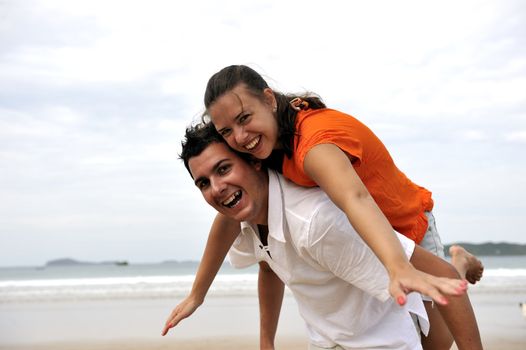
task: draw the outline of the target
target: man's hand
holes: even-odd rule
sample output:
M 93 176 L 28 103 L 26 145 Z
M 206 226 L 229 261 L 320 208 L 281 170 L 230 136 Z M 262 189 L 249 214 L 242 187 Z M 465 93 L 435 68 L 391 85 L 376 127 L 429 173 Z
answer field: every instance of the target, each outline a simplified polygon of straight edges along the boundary
M 166 322 L 162 332 L 162 336 L 165 336 L 171 328 L 175 327 L 180 321 L 192 315 L 195 310 L 202 304 L 202 301 L 196 301 L 192 296 L 188 296 L 181 302 L 180 302 L 172 312 Z
M 430 297 L 436 302 L 441 305 L 447 305 L 448 301 L 445 295 L 458 296 L 464 294 L 467 290 L 468 285 L 466 280 L 438 277 L 433 276 L 421 271 L 417 270 L 409 263 L 389 273 L 390 281 L 389 292 L 399 305 L 404 305 L 406 301 L 406 294 L 415 291 Z

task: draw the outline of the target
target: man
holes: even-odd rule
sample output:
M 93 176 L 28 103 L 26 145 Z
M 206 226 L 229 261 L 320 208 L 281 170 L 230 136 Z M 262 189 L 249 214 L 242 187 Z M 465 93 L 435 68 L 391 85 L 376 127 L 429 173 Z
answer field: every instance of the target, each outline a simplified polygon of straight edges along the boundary
M 206 201 L 222 214 L 242 222 L 242 231 L 229 253 L 231 263 L 238 268 L 260 262 L 259 286 L 261 321 L 261 348 L 272 349 L 283 293 L 283 281 L 294 294 L 302 316 L 306 322 L 312 349 L 330 348 L 339 349 L 373 348 L 396 349 L 421 349 L 420 340 L 410 313 L 417 315 L 423 334 L 427 334 L 428 324 L 420 296 L 413 294 L 403 308 L 390 299 L 387 289 L 388 279 L 384 268 L 349 223 L 344 213 L 340 211 L 320 189 L 297 187 L 275 172 L 262 169 L 261 163 L 244 159 L 228 147 L 211 126 L 188 128 L 181 157 Z M 432 266 L 439 259 L 415 246 L 413 242 L 400 235 L 401 242 L 411 260 Z M 165 327 L 164 334 L 182 318 L 189 316 L 197 306 L 175 309 Z M 477 339 L 478 332 L 474 318 L 465 326 L 475 333 L 459 338 L 479 349 Z M 452 294 L 462 284 L 451 279 L 448 293 Z

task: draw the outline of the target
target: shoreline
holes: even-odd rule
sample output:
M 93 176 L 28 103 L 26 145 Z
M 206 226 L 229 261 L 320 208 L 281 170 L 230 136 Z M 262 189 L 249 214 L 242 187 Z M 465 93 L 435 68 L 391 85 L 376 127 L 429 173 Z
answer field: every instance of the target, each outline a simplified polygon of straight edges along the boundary
M 207 349 L 222 350 L 240 349 L 249 350 L 259 350 L 258 337 L 239 336 L 223 337 L 204 337 L 200 339 L 171 339 L 148 341 L 142 340 L 138 341 L 128 340 L 123 340 L 104 342 L 91 342 L 87 341 L 83 342 L 62 342 L 42 344 L 6 346 L 0 345 L 0 350 L 68 350 L 72 349 L 79 350 L 170 350 L 174 349 L 181 350 L 209 350 Z M 276 349 L 299 350 L 306 350 L 308 345 L 305 339 L 290 337 L 286 337 L 276 340 Z
M 210 349 L 219 350 L 227 350 L 236 349 L 255 350 L 259 350 L 258 337 L 254 336 L 250 337 L 246 336 L 237 335 L 228 337 L 204 337 L 197 339 L 168 339 L 147 341 L 145 340 L 115 340 L 106 342 L 96 341 L 56 342 L 42 344 L 20 345 L 0 345 L 0 350 L 68 350 L 72 349 L 79 350 L 170 350 L 174 349 L 183 350 L 206 350 Z M 526 344 L 525 341 L 517 339 L 505 339 L 498 337 L 486 339 L 483 344 L 485 350 L 523 350 Z M 278 337 L 276 344 L 276 349 L 299 350 L 306 350 L 308 346 L 306 338 L 286 337 Z M 457 346 L 453 345 L 452 350 L 457 350 Z

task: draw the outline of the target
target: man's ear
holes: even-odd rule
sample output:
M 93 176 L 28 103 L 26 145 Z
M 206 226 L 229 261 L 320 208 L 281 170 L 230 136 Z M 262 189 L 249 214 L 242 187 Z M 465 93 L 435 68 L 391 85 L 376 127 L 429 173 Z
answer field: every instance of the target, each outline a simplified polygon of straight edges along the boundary
M 261 170 L 263 165 L 261 160 L 254 157 L 252 157 L 252 159 L 250 161 L 251 166 L 253 166 L 255 170 L 259 171 Z

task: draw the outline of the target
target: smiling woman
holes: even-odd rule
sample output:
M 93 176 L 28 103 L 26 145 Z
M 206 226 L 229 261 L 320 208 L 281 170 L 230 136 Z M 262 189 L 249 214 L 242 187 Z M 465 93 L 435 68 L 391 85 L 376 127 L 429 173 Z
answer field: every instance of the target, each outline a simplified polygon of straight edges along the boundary
M 218 132 L 231 146 L 235 145 L 234 149 L 243 152 L 248 152 L 257 158 L 262 159 L 268 158 L 274 149 L 274 145 L 278 143 L 278 125 L 272 122 L 275 118 L 274 114 L 277 109 L 277 103 L 271 90 L 265 90 L 265 97 L 256 96 L 245 86 L 238 86 L 223 95 L 217 102 L 212 104 L 208 110 L 214 121 L 214 125 Z

